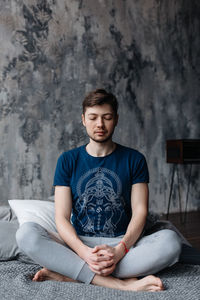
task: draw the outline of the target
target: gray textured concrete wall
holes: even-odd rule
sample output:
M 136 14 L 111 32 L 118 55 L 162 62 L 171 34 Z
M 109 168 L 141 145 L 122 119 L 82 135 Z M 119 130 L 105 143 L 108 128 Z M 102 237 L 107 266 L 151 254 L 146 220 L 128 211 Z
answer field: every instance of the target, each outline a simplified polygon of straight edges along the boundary
M 57 158 L 61 152 L 88 142 L 81 120 L 81 102 L 87 92 L 97 87 L 105 87 L 117 95 L 120 103 L 120 120 L 115 136 L 116 141 L 140 150 L 146 155 L 151 177 L 150 190 L 151 195 L 150 208 L 157 212 L 166 212 L 171 170 L 165 159 L 165 140 L 180 138 L 200 138 L 199 122 L 200 118 L 199 84 L 200 76 L 200 2 L 196 0 L 168 0 L 164 1 L 154 0 L 142 0 L 138 1 L 128 0 L 115 1 L 97 0 L 50 0 L 46 1 L 32 0 L 1 0 L 0 5 L 0 135 L 1 139 L 0 156 L 0 204 L 6 203 L 7 199 L 16 198 L 25 198 L 44 199 L 51 194 L 53 176 Z M 189 203 L 189 210 L 200 208 L 199 167 L 194 165 L 193 169 Z M 185 187 L 188 171 L 188 167 L 180 167 L 181 175 L 182 196 L 185 197 Z M 178 210 L 177 193 L 173 194 L 172 211 Z

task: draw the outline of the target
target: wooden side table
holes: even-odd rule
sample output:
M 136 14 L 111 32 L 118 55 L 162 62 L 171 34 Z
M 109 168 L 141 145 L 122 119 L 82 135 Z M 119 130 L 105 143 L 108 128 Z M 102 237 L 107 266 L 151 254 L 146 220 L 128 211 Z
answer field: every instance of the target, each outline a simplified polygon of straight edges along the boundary
M 175 172 L 177 173 L 178 185 L 179 205 L 180 217 L 180 221 L 184 223 L 186 221 L 186 217 L 188 201 L 189 192 L 191 180 L 192 169 L 192 165 L 195 164 L 200 164 L 200 139 L 182 139 L 178 140 L 167 140 L 166 143 L 166 157 L 167 163 L 172 163 L 173 165 L 169 196 L 167 208 L 167 220 L 169 216 L 170 205 L 171 203 L 171 199 L 174 183 L 174 178 Z M 186 194 L 184 214 L 183 218 L 183 220 L 181 216 L 182 210 L 182 204 L 180 190 L 180 180 L 178 164 L 188 164 L 190 165 L 189 174 L 187 182 L 187 190 Z

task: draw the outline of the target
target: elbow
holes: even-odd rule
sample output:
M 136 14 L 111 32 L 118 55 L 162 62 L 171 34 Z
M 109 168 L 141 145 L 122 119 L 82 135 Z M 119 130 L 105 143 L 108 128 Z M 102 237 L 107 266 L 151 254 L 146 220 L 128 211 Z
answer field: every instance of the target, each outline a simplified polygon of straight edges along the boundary
M 59 233 L 60 233 L 60 232 L 65 225 L 68 220 L 67 219 L 65 216 L 56 214 L 55 217 L 55 221 L 56 227 Z
M 137 217 L 138 218 L 142 220 L 146 220 L 146 219 L 148 215 L 148 209 L 143 207 L 142 208 L 138 208 L 134 211 L 133 212 L 133 218 Z

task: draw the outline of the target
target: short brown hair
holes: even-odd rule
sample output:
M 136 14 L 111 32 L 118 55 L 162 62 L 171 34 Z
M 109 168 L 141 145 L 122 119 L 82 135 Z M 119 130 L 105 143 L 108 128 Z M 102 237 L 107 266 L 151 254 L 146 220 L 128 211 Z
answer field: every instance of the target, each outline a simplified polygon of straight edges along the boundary
M 83 112 L 84 115 L 87 107 L 92 107 L 96 105 L 98 105 L 109 104 L 112 108 L 115 115 L 117 115 L 118 107 L 118 102 L 116 98 L 112 93 L 108 93 L 106 90 L 102 89 L 97 89 L 95 90 L 90 92 L 85 98 L 82 104 Z

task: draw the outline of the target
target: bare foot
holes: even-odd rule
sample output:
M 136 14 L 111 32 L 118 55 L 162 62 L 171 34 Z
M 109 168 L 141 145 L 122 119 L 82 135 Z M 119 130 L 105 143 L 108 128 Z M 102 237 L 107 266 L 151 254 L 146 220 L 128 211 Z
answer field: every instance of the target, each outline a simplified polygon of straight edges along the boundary
M 120 279 L 110 276 L 105 277 L 97 275 L 95 275 L 92 282 L 95 286 L 96 285 L 122 290 L 133 291 L 160 291 L 164 290 L 164 287 L 162 282 L 159 278 L 152 275 L 147 276 L 139 280 L 137 278 L 123 279 L 125 280 Z M 45 268 L 44 268 L 40 270 L 34 275 L 34 276 L 32 280 L 35 281 L 40 281 L 51 280 L 67 282 L 79 282 L 70 278 L 55 272 L 49 270 Z
M 44 268 L 40 270 L 34 275 L 34 276 L 32 280 L 35 281 L 40 281 L 53 280 L 57 281 L 74 282 L 78 282 L 74 280 L 61 274 L 51 271 L 45 268 Z
M 93 278 L 92 284 L 97 285 L 121 290 L 134 291 L 161 291 L 165 288 L 164 287 L 161 280 L 159 278 L 152 275 L 147 276 L 139 280 L 136 278 L 124 279 L 120 279 L 110 276 L 104 277 L 97 275 Z
M 162 282 L 159 278 L 152 275 L 149 275 L 139 280 L 135 280 L 135 278 L 131 279 L 127 279 L 123 280 L 125 284 L 124 288 L 125 290 L 142 291 L 160 291 L 164 290 L 164 287 Z

